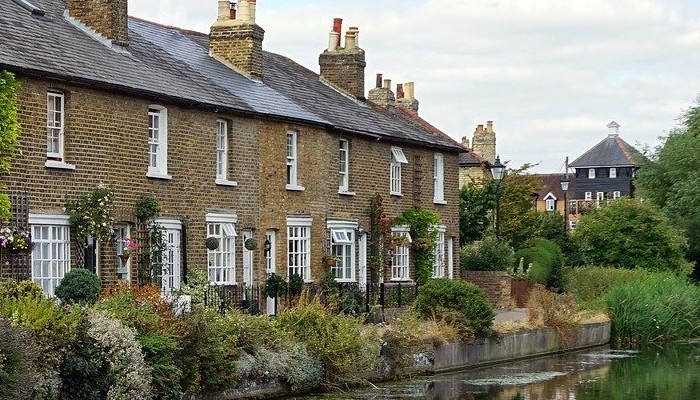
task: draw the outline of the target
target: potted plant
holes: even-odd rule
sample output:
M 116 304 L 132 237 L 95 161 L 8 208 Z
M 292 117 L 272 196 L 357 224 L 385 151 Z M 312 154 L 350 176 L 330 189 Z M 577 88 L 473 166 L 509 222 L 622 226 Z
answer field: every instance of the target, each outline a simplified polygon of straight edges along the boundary
M 138 252 L 139 246 L 137 242 L 127 237 L 122 239 L 123 246 L 121 252 L 119 256 L 123 264 L 127 262 L 132 253 Z
M 257 240 L 254 238 L 249 238 L 245 240 L 244 245 L 247 250 L 252 250 L 250 251 L 257 249 Z
M 207 237 L 205 241 L 205 245 L 208 250 L 214 250 L 218 249 L 219 245 L 219 239 L 215 237 Z

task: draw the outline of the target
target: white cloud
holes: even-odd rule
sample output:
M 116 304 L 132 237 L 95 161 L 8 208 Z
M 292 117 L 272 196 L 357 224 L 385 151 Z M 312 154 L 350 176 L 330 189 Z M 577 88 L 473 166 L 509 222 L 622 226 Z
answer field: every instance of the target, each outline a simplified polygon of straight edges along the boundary
M 416 81 L 416 94 L 421 103 L 421 115 L 456 139 L 472 133 L 475 126 L 493 119 L 498 136 L 498 152 L 515 165 L 527 162 L 540 162 L 539 172 L 558 172 L 566 155 L 575 158 L 606 136 L 606 123 L 615 120 L 621 124 L 621 136 L 630 143 L 656 144 L 658 137 L 676 125 L 678 113 L 692 104 L 700 88 L 700 51 L 700 6 L 690 0 L 599 0 L 577 1 L 543 0 L 451 0 L 404 1 L 400 0 L 304 1 L 258 0 L 258 23 L 266 30 L 264 48 L 287 56 L 317 72 L 318 55 L 326 45 L 333 17 L 344 17 L 344 27 L 360 27 L 360 44 L 367 52 L 366 87 L 371 89 L 377 71 L 395 82 Z M 157 22 L 206 32 L 216 16 L 216 1 L 159 0 L 130 2 L 130 14 Z

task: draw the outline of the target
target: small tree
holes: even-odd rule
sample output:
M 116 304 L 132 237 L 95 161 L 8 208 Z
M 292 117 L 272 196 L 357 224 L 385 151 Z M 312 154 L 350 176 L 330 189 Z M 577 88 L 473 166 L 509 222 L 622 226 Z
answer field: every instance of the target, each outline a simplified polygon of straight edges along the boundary
M 473 241 L 482 239 L 491 225 L 491 215 L 495 207 L 495 194 L 493 182 L 485 185 L 479 185 L 473 184 L 463 186 L 460 190 L 460 245 L 462 246 Z
M 692 264 L 684 259 L 687 244 L 682 232 L 672 226 L 666 216 L 657 208 L 648 202 L 641 202 L 635 199 L 621 198 L 580 218 L 573 237 L 579 245 L 584 261 L 589 264 L 613 267 L 633 268 L 640 267 L 655 271 L 671 271 L 681 274 L 688 274 L 692 269 Z
M 93 303 L 98 299 L 101 288 L 101 281 L 95 274 L 85 269 L 73 269 L 65 275 L 61 282 L 58 286 L 55 291 L 56 296 L 62 301 L 68 303 Z

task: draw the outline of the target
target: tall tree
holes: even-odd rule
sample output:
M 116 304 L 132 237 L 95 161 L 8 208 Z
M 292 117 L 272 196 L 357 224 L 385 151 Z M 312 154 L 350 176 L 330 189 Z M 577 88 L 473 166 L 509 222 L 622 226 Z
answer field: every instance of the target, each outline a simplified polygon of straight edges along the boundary
M 537 176 L 527 172 L 532 165 L 526 164 L 516 169 L 509 169 L 500 186 L 500 208 L 499 215 L 500 237 L 509 243 L 513 248 L 518 249 L 530 239 L 539 236 L 540 230 L 539 218 L 534 203 L 536 191 L 540 189 L 541 183 Z
M 481 240 L 491 225 L 491 217 L 495 204 L 495 195 L 493 182 L 490 182 L 483 185 L 471 184 L 463 186 L 460 190 L 460 246 L 477 240 Z
M 0 70 L 0 176 L 6 175 L 10 169 L 10 163 L 15 153 L 15 149 L 17 145 L 20 128 L 17 115 L 16 102 L 17 92 L 19 88 L 19 83 L 13 74 L 4 70 Z M 9 220 L 10 216 L 10 200 L 7 193 L 3 192 L 0 195 L 0 219 L 5 220 Z M 0 183 L 0 189 L 6 189 L 5 185 Z
M 639 267 L 655 271 L 672 271 L 681 274 L 689 274 L 692 270 L 692 265 L 684 259 L 687 244 L 685 238 L 680 230 L 672 226 L 666 215 L 653 204 L 636 199 L 622 198 L 614 201 L 581 217 L 574 232 L 573 238 L 579 245 L 584 262 L 594 265 L 610 267 L 632 268 Z
M 700 97 L 695 105 L 681 116 L 682 126 L 670 132 L 655 149 L 647 160 L 642 160 L 642 164 L 635 181 L 640 196 L 652 202 L 662 209 L 676 227 L 682 228 L 689 243 L 687 258 L 700 266 Z M 700 272 L 696 268 L 695 277 L 700 279 Z

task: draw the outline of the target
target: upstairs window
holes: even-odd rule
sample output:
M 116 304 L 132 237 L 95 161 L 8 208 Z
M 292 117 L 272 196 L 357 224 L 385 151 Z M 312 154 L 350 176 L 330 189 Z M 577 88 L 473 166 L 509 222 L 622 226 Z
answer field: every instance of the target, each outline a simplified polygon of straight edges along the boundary
M 147 176 L 155 178 L 170 179 L 167 168 L 167 137 L 168 133 L 167 126 L 167 109 L 159 106 L 150 106 L 148 113 L 148 145 L 149 167 Z
M 339 142 L 339 193 L 345 193 L 349 192 L 349 150 L 348 141 L 342 138 Z
M 596 175 L 596 171 L 595 168 L 589 168 L 588 171 L 588 178 L 591 179 L 595 179 Z
M 228 180 L 229 158 L 228 146 L 229 140 L 229 136 L 228 134 L 229 130 L 228 121 L 219 119 L 216 123 L 216 184 L 219 185 L 235 186 L 236 182 Z
M 287 134 L 286 149 L 286 174 L 287 178 L 286 185 L 286 190 L 303 190 L 303 187 L 300 186 L 298 182 L 298 134 L 294 131 L 289 131 Z
M 444 158 L 442 154 L 436 153 L 434 156 L 433 174 L 434 184 L 434 203 L 440 204 L 445 203 L 444 196 Z
M 401 148 L 392 147 L 391 151 L 390 178 L 390 194 L 400 196 L 402 195 L 402 164 L 409 164 Z
M 58 161 L 63 161 L 64 157 L 64 93 L 48 92 L 47 95 L 47 159 Z
M 554 211 L 555 209 L 555 200 L 550 198 L 545 200 L 545 210 L 548 211 Z
M 609 177 L 612 178 L 617 178 L 617 168 L 613 168 L 615 167 L 609 169 Z

